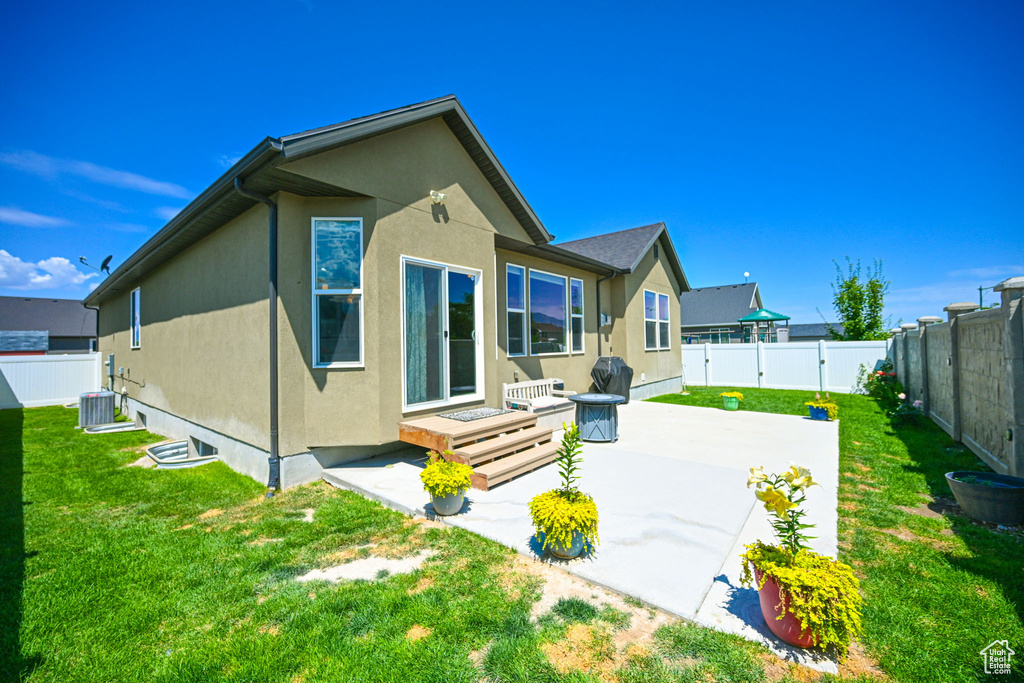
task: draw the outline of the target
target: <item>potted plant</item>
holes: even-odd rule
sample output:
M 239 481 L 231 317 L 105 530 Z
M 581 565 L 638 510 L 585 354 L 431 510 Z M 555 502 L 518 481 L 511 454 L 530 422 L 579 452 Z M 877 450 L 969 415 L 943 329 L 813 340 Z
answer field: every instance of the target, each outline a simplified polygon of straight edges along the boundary
M 756 486 L 756 496 L 771 514 L 778 543 L 772 546 L 759 541 L 749 545 L 741 556 L 743 563 L 742 583 L 747 586 L 756 582 L 762 614 L 769 629 L 787 643 L 801 647 L 834 647 L 844 657 L 851 642 L 861 634 L 861 599 L 858 581 L 849 565 L 811 551 L 805 542 L 810 539 L 804 532 L 815 525 L 803 523 L 804 512 L 801 507 L 809 487 L 816 485 L 807 469 L 795 465 L 783 474 L 764 474 L 762 467 L 752 468 L 747 487 Z
M 435 451 L 428 451 L 429 462 L 420 475 L 424 488 L 431 496 L 431 500 L 435 513 L 439 515 L 451 515 L 460 511 L 463 507 L 465 491 L 469 489 L 471 483 L 472 467 L 465 464 L 447 460 Z M 443 456 L 451 456 L 455 453 L 445 450 Z
M 584 550 L 592 551 L 598 542 L 598 513 L 596 504 L 591 496 L 580 491 L 575 485 L 582 460 L 582 442 L 578 427 L 575 423 L 563 424 L 564 432 L 558 451 L 557 462 L 562 483 L 560 487 L 535 496 L 528 504 L 537 539 L 542 542 L 542 549 L 561 559 L 571 559 L 581 554 Z
M 723 400 L 723 406 L 725 410 L 734 411 L 739 409 L 739 402 L 743 400 L 743 394 L 737 391 L 730 392 L 724 392 L 720 394 Z
M 957 502 L 970 517 L 985 522 L 1007 526 L 1012 526 L 1024 523 L 1024 478 L 981 472 L 955 471 L 945 475 L 948 484 Z
M 820 393 L 816 393 L 814 400 L 804 403 L 809 408 L 810 418 L 814 420 L 835 420 L 838 416 L 838 406 L 835 401 L 831 399 L 826 391 L 826 397 L 822 400 Z

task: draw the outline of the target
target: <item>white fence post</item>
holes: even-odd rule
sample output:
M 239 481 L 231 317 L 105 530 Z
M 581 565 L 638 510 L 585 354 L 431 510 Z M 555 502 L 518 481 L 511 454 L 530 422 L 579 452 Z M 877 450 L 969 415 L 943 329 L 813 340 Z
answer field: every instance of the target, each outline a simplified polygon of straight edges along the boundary
M 757 368 L 758 375 L 757 380 L 757 385 L 759 388 L 763 388 L 765 383 L 764 378 L 764 343 L 759 341 L 756 344 Z
M 827 349 L 825 341 L 821 340 L 818 343 L 819 380 L 820 391 L 826 391 L 829 385 L 828 380 L 827 353 Z
M 711 358 L 710 343 L 704 343 L 704 366 L 705 386 L 711 386 Z

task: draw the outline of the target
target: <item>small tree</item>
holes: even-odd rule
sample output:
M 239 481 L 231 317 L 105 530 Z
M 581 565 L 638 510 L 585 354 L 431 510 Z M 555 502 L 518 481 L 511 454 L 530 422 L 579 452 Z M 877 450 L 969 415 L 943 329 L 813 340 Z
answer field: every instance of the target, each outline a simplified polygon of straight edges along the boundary
M 884 299 L 889 290 L 890 282 L 884 279 L 881 260 L 874 258 L 872 266 L 863 276 L 860 260 L 855 264 L 846 256 L 847 268 L 845 274 L 838 261 L 833 261 L 837 273 L 835 281 L 832 285 L 834 306 L 843 328 L 842 332 L 826 322 L 827 331 L 834 340 L 854 341 L 887 339 L 889 318 L 883 317 Z

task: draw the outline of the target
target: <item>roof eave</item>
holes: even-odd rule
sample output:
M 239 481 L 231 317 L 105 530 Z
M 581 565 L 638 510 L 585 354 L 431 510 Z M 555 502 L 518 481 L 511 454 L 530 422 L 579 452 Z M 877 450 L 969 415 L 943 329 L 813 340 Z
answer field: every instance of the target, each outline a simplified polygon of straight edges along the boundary
M 233 191 L 233 182 L 235 177 L 243 177 L 251 175 L 281 155 L 282 146 L 280 141 L 274 138 L 267 137 L 231 167 L 138 249 L 82 301 L 85 306 L 93 306 L 104 300 L 114 286 L 126 276 L 147 256 L 158 248 L 179 231 L 222 198 L 225 192 Z

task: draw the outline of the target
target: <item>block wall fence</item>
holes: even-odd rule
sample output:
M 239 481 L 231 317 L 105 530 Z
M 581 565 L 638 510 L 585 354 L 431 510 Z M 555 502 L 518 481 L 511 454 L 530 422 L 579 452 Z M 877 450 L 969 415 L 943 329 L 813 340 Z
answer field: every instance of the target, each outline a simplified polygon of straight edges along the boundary
M 954 303 L 946 307 L 947 322 L 937 317 L 921 317 L 916 324 L 906 324 L 893 331 L 891 357 L 898 377 L 903 384 L 909 401 L 922 400 L 925 413 L 954 439 L 964 444 L 997 473 L 1024 477 L 1024 297 L 1024 276 L 1003 281 L 993 289 L 1001 295 L 1001 307 L 983 310 L 973 303 Z

